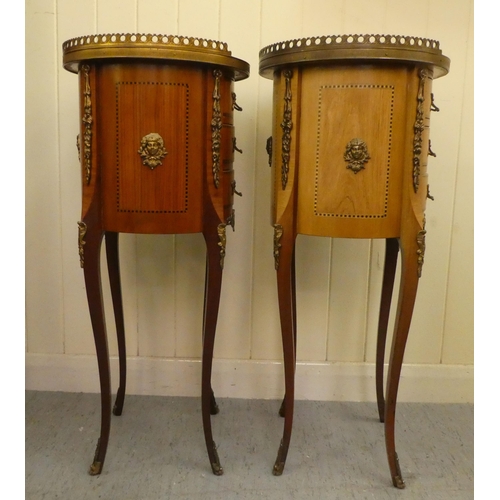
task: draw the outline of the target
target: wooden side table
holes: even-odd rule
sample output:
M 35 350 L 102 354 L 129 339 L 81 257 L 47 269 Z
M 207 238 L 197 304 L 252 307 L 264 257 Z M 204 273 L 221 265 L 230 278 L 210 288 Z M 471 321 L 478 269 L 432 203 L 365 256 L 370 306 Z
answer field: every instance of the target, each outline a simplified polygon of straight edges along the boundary
M 338 36 L 306 38 L 273 44 L 261 49 L 259 73 L 274 82 L 272 135 L 267 144 L 274 183 L 272 213 L 274 229 L 274 253 L 284 354 L 285 396 L 280 413 L 284 418 L 284 432 L 273 471 L 275 475 L 282 475 L 290 442 L 293 415 L 296 350 L 296 308 L 294 247 L 297 234 L 350 238 L 386 238 L 386 252 L 378 332 L 376 367 L 376 389 L 380 421 L 385 422 L 386 447 L 393 484 L 399 488 L 405 488 L 395 449 L 395 408 L 402 362 L 425 252 L 425 204 L 430 195 L 427 179 L 427 155 L 435 156 L 430 147 L 429 130 L 430 111 L 437 111 L 431 91 L 432 79 L 448 74 L 450 60 L 442 55 L 437 41 L 412 37 L 369 35 Z M 402 270 L 400 291 L 385 398 L 383 392 L 383 364 L 389 313 L 399 247 L 402 254 Z
M 218 412 L 211 385 L 212 360 L 226 245 L 226 226 L 234 226 L 233 195 L 237 194 L 233 168 L 234 151 L 239 151 L 234 134 L 233 111 L 239 110 L 232 82 L 249 77 L 249 64 L 232 56 L 226 44 L 209 40 L 176 36 L 130 34 L 86 35 L 63 43 L 63 64 L 66 69 L 79 75 L 80 101 L 80 133 L 77 140 L 82 170 L 82 215 L 78 227 L 80 263 L 83 270 L 98 361 L 101 395 L 101 431 L 90 475 L 101 474 L 109 438 L 111 416 L 111 390 L 109 361 L 100 278 L 100 247 L 104 234 L 119 348 L 120 381 L 113 412 L 116 416 L 122 413 L 125 392 L 126 358 L 123 314 L 118 255 L 118 232 L 170 234 L 203 232 L 207 247 L 207 263 L 203 331 L 202 377 L 202 414 L 205 439 L 212 469 L 215 475 L 223 474 L 212 435 L 210 415 Z

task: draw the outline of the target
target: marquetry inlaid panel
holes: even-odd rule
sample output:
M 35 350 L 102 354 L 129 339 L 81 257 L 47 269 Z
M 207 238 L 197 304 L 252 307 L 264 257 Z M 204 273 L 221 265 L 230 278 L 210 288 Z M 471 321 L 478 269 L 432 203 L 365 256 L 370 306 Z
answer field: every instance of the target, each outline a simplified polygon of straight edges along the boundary
M 333 71 L 318 67 L 304 68 L 301 74 L 300 113 L 300 137 L 298 162 L 300 169 L 298 188 L 298 229 L 299 233 L 343 237 L 352 237 L 362 231 L 369 237 L 373 234 L 381 234 L 387 237 L 396 235 L 399 229 L 401 209 L 401 193 L 404 158 L 405 140 L 411 140 L 406 99 L 408 74 L 405 69 L 396 67 L 383 69 L 367 66 L 340 66 Z
M 116 135 L 115 139 L 116 151 L 116 209 L 120 212 L 151 213 L 179 213 L 188 211 L 189 187 L 189 159 L 190 143 L 189 128 L 190 124 L 189 85 L 182 82 L 120 81 L 115 85 L 116 97 Z M 158 166 L 149 168 L 143 164 L 138 152 L 143 137 L 152 132 L 159 134 L 163 139 L 167 153 Z M 147 108 L 150 112 L 142 113 Z
M 314 212 L 316 216 L 358 218 L 387 218 L 391 163 L 394 105 L 394 85 L 349 84 L 347 85 L 323 85 L 318 90 L 318 106 L 315 170 Z M 366 144 L 369 157 L 364 168 L 358 172 L 348 169 L 344 155 L 348 142 L 358 137 Z M 330 188 L 336 186 L 335 191 Z
M 203 181 L 206 151 L 210 144 L 210 134 L 201 116 L 205 116 L 207 74 L 203 70 L 181 66 L 142 63 L 138 64 L 109 64 L 99 69 L 99 102 L 106 102 L 98 121 L 102 169 L 102 188 L 104 220 L 106 228 L 120 232 L 197 232 L 201 230 L 203 214 Z M 146 140 L 152 136 L 161 139 L 161 146 L 155 143 L 148 147 Z M 147 155 L 153 152 L 158 153 L 158 157 Z

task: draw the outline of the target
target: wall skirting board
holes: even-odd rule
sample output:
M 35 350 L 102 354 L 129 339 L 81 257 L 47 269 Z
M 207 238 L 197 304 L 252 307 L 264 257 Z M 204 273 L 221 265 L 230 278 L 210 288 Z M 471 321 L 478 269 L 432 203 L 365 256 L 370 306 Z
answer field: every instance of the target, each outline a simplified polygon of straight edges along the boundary
M 296 374 L 295 398 L 299 400 L 348 401 L 376 401 L 375 390 L 375 365 L 370 363 L 298 362 Z M 405 402 L 447 403 L 474 403 L 474 370 L 472 365 L 437 365 L 411 364 L 403 366 L 398 401 Z M 197 360 L 131 357 L 127 361 L 127 393 L 141 395 L 198 397 L 201 392 L 201 362 Z M 214 359 L 212 382 L 217 398 L 272 399 L 282 399 L 284 391 L 282 362 L 270 361 L 233 360 Z M 26 355 L 26 372 L 25 385 L 27 390 L 75 392 L 99 392 L 97 365 L 95 355 L 31 354 Z M 114 356 L 111 360 L 111 375 L 114 392 L 118 385 L 118 359 Z

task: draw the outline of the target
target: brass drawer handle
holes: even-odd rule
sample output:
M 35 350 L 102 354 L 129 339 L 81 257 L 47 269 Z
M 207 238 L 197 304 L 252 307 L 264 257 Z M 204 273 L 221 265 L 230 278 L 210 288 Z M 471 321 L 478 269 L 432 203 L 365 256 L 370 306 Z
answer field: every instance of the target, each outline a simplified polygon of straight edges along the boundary
M 272 165 L 272 155 L 273 143 L 273 139 L 271 135 L 267 140 L 266 145 L 266 151 L 268 155 L 269 159 L 268 162 L 270 168 Z
M 152 170 L 162 164 L 162 160 L 168 153 L 164 146 L 164 140 L 158 133 L 154 132 L 148 134 L 141 139 L 140 146 L 137 152 L 141 157 L 143 165 L 148 167 Z
M 371 158 L 368 152 L 367 146 L 365 142 L 358 138 L 353 138 L 347 145 L 344 154 L 344 159 L 348 164 L 346 168 L 352 170 L 356 174 L 365 168 L 364 164 L 368 162 Z
M 234 233 L 235 229 L 235 211 L 233 208 L 230 215 L 227 219 L 226 222 L 226 224 L 231 226 Z
M 435 105 L 434 100 L 434 95 L 435 94 L 431 93 L 431 111 L 438 112 L 441 110 Z
M 244 109 L 236 103 L 236 93 L 232 92 L 232 109 L 237 111 L 241 111 Z
M 241 197 L 242 197 L 242 193 L 237 191 L 236 188 L 236 182 L 234 179 L 231 183 L 231 186 L 233 195 L 235 194 Z
M 433 157 L 437 157 L 437 155 L 432 151 L 431 146 L 431 142 L 429 139 L 428 154 L 429 155 Z
M 236 151 L 240 153 L 241 155 L 243 152 L 243 151 L 237 147 L 236 143 L 237 141 L 236 137 L 234 137 L 233 140 L 233 151 Z

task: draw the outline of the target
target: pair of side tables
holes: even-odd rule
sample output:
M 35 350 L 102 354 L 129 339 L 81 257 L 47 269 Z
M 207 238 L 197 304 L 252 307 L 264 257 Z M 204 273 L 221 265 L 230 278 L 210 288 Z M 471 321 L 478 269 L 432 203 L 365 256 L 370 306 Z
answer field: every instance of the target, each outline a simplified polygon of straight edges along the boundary
M 438 111 L 431 92 L 432 80 L 448 73 L 450 63 L 434 40 L 413 37 L 370 35 L 312 37 L 273 44 L 260 50 L 259 74 L 273 80 L 273 132 L 266 145 L 273 178 L 272 219 L 274 230 L 274 254 L 284 357 L 285 395 L 279 414 L 284 417 L 284 431 L 272 473 L 283 474 L 292 431 L 297 332 L 294 248 L 297 234 L 350 238 L 385 238 L 386 250 L 378 330 L 376 365 L 376 390 L 380 420 L 384 422 L 388 461 L 394 487 L 405 488 L 395 448 L 395 408 L 403 357 L 425 253 L 425 204 L 430 195 L 427 179 L 427 159 L 430 154 L 429 123 L 431 111 Z M 225 43 L 197 38 L 143 34 L 113 34 L 78 37 L 63 43 L 64 68 L 78 74 L 80 98 L 80 132 L 77 139 L 82 181 L 82 215 L 78 227 L 78 243 L 97 355 L 101 395 L 101 430 L 90 474 L 96 475 L 102 472 L 110 433 L 111 413 L 121 415 L 124 403 L 126 376 L 126 353 L 118 252 L 118 233 L 173 234 L 203 232 L 207 247 L 207 259 L 203 324 L 202 386 L 202 420 L 208 456 L 214 475 L 223 474 L 212 433 L 210 416 L 219 412 L 211 385 L 212 362 L 225 253 L 227 226 L 234 228 L 233 196 L 238 193 L 233 168 L 234 153 L 239 151 L 234 132 L 233 113 L 240 110 L 232 83 L 249 77 L 249 64 L 232 56 Z M 104 237 L 118 341 L 120 378 L 115 404 L 111 411 L 111 383 L 100 274 L 100 247 Z M 384 351 L 399 248 L 402 255 L 401 284 L 385 395 L 383 387 Z

